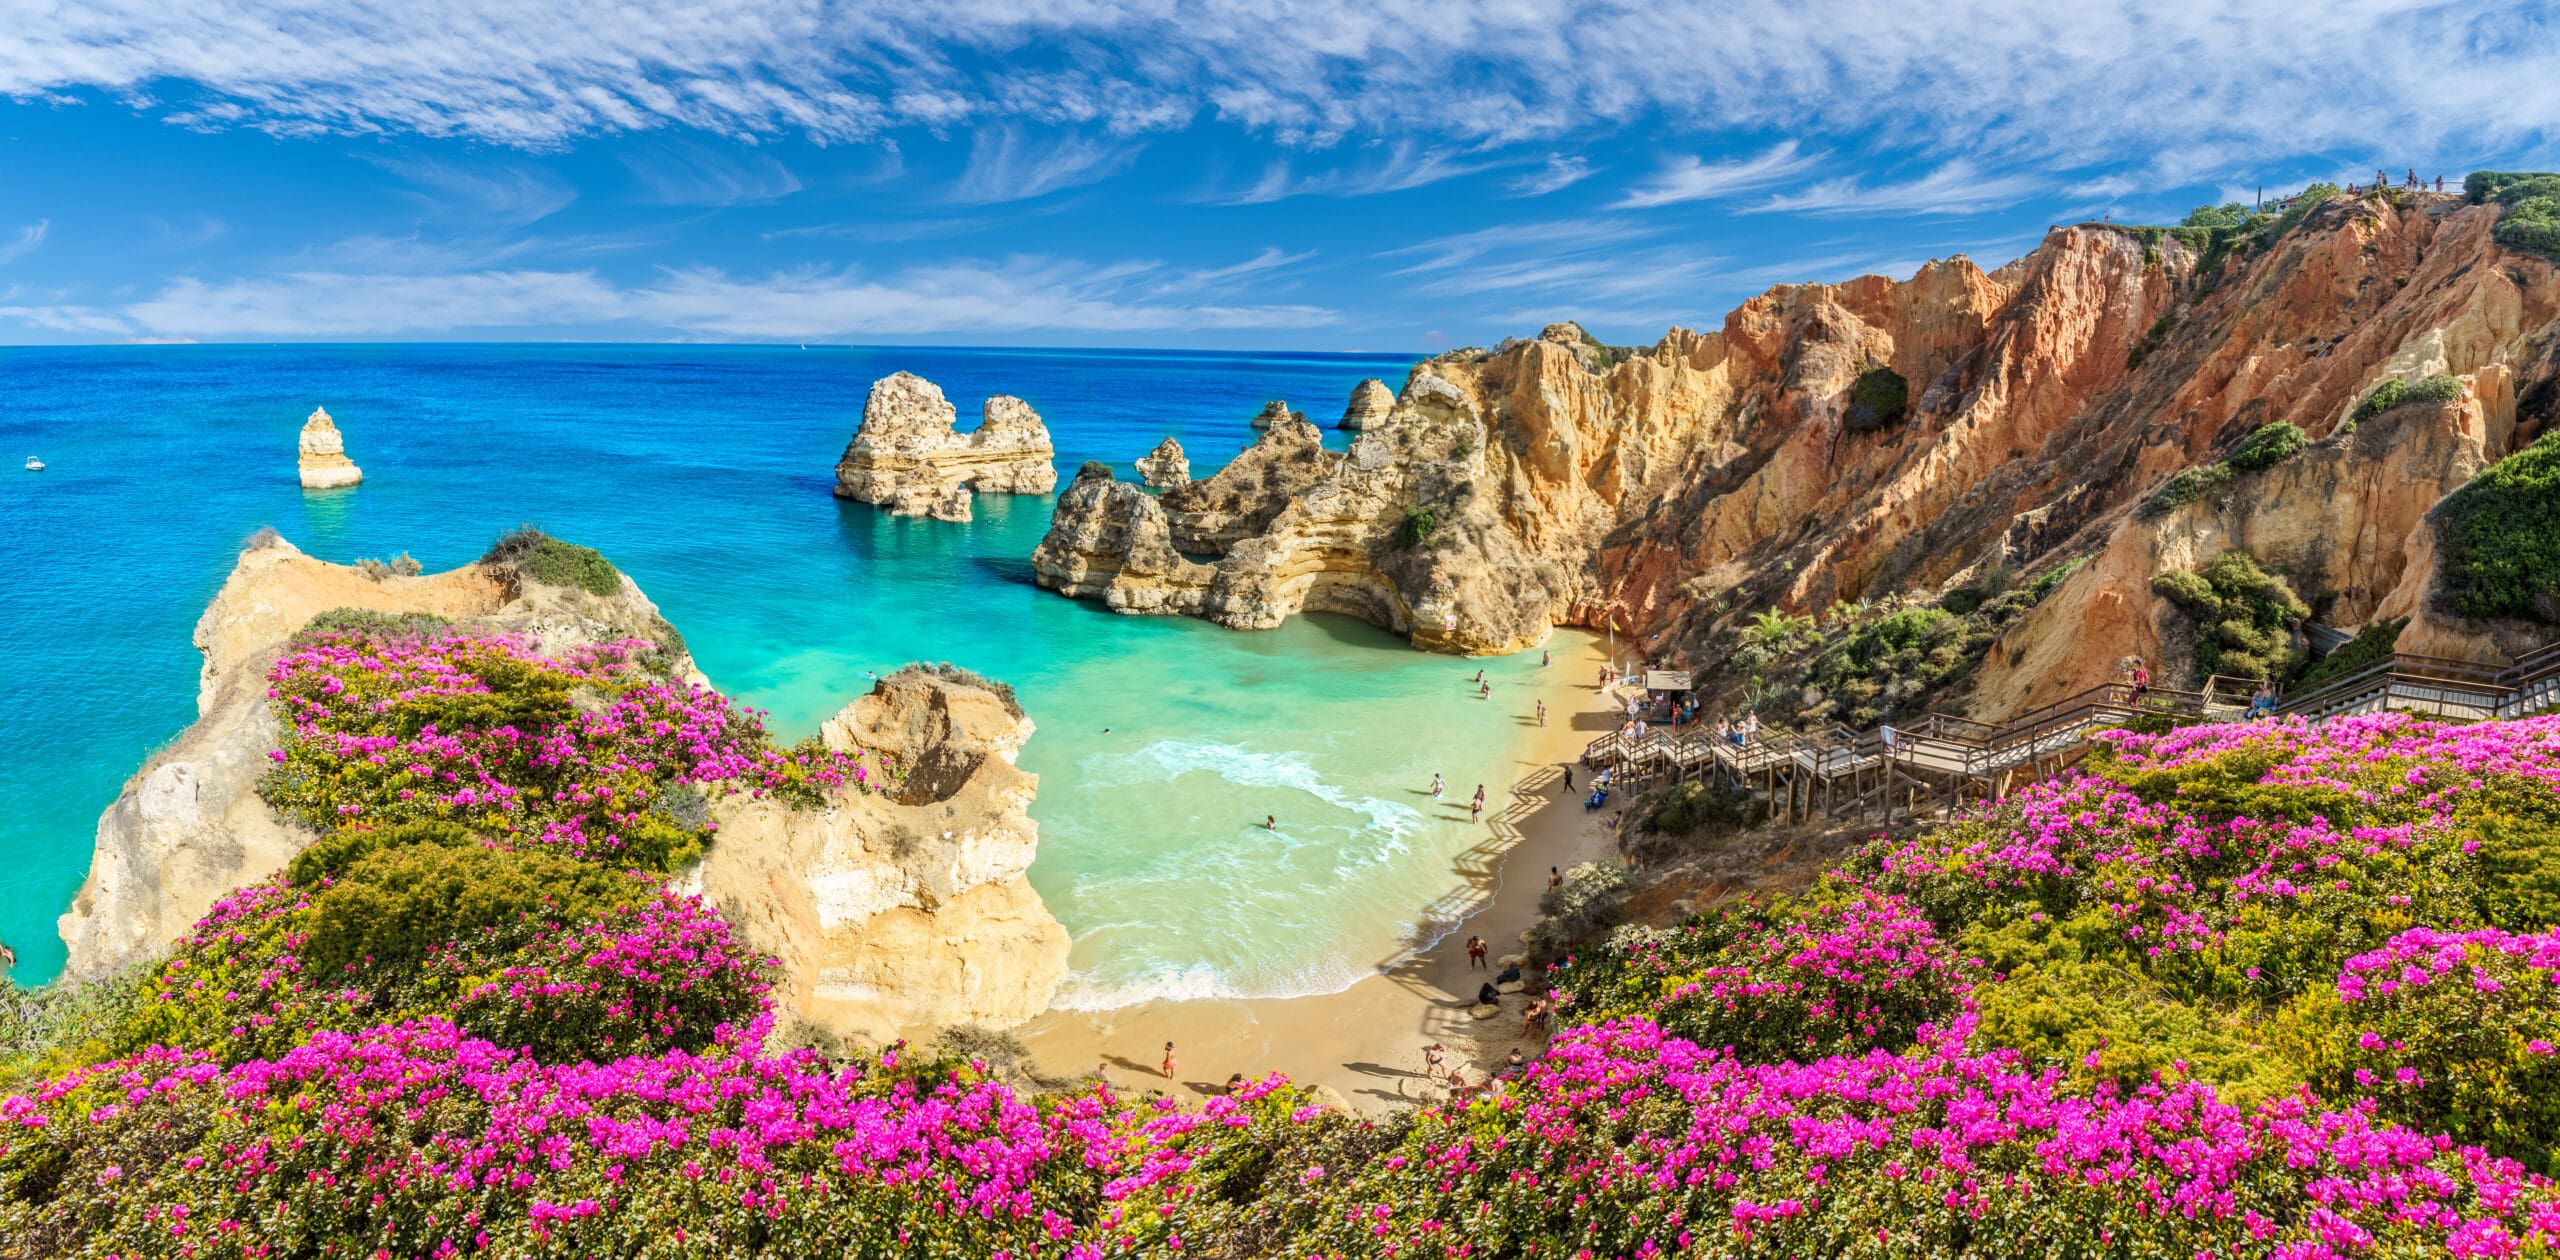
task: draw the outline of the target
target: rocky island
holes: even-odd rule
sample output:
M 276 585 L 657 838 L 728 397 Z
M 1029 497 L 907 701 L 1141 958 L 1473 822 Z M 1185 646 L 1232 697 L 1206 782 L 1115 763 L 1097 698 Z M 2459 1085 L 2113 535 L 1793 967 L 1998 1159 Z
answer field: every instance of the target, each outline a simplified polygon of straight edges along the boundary
M 925 515 L 955 523 L 972 519 L 972 492 L 1046 494 L 1055 488 L 1054 452 L 1048 432 L 1037 413 L 1022 399 L 998 394 L 985 401 L 980 426 L 965 435 L 955 430 L 956 410 L 934 383 L 901 371 L 872 384 L 859 427 L 836 466 L 836 496 L 880 505 L 895 515 Z
M 1154 488 L 1167 488 L 1188 483 L 1191 479 L 1189 462 L 1181 445 L 1175 438 L 1168 436 L 1148 455 L 1137 460 L 1135 466 L 1145 485 Z
M 1355 388 L 1338 425 L 1342 430 L 1361 431 L 1383 422 L 1392 411 L 1396 395 L 1380 378 L 1363 379 Z
M 362 472 L 344 452 L 343 437 L 324 408 L 315 408 L 301 428 L 298 439 L 298 473 L 301 486 L 306 490 L 352 486 L 361 483 Z

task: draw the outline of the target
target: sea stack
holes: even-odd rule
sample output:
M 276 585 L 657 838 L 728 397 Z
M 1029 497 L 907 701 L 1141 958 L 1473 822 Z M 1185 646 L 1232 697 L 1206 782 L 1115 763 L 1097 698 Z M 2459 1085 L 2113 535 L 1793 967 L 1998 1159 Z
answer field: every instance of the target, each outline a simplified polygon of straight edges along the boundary
M 1168 436 L 1150 454 L 1135 461 L 1135 467 L 1148 487 L 1161 489 L 1187 484 L 1191 479 L 1188 461 L 1184 450 L 1175 438 Z
M 1039 415 L 1022 399 L 998 394 L 985 401 L 980 427 L 965 436 L 955 430 L 956 410 L 936 384 L 909 373 L 899 372 L 873 383 L 860 424 L 837 466 L 836 496 L 881 505 L 895 515 L 924 515 L 959 523 L 972 519 L 972 492 L 1045 494 L 1056 487 L 1053 446 Z
M 1258 430 L 1271 428 L 1275 424 L 1293 419 L 1304 420 L 1303 413 L 1293 411 L 1284 400 L 1275 399 L 1266 403 L 1262 410 L 1251 420 L 1251 427 Z
M 303 489 L 322 489 L 357 485 L 363 480 L 361 470 L 345 455 L 342 436 L 325 408 L 315 408 L 300 431 L 298 464 L 300 483 Z
M 1379 377 L 1362 380 L 1355 388 L 1338 426 L 1343 430 L 1360 431 L 1384 422 L 1391 413 L 1396 401 L 1394 394 Z

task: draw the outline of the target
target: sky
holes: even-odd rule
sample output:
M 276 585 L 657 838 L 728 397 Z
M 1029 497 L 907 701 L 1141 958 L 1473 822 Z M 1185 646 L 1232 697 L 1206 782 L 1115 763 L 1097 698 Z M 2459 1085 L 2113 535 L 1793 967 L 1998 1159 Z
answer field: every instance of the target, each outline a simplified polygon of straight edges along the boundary
M 1964 253 L 1987 268 L 2026 252 L 2057 222 L 2173 222 L 2191 207 L 2352 177 L 2560 167 L 2560 7 L 2546 3 L 2307 0 L 2100 4 L 2047 0 L 1744 0 L 1646 5 L 1543 0 L 691 0 L 642 6 L 582 0 L 0 0 L 0 342 L 568 340 L 1197 347 L 1436 352 L 1577 319 L 1611 344 L 1649 344 L 1669 326 L 1715 327 L 1736 303 L 1775 284 L 1908 274 L 1927 259 Z

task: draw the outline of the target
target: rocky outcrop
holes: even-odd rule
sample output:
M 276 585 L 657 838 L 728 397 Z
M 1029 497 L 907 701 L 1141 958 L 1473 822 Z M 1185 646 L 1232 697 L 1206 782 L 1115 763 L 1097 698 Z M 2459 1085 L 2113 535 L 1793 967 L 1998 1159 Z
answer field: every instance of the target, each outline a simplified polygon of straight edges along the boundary
M 1025 812 L 1037 781 L 1011 764 L 1033 726 L 1012 704 L 974 681 L 908 669 L 885 680 L 823 728 L 829 746 L 862 755 L 885 792 L 838 792 L 827 808 L 799 809 L 732 797 L 714 805 L 718 834 L 687 883 L 720 905 L 753 946 L 785 961 L 778 992 L 788 1010 L 846 1035 L 877 1039 L 959 1023 L 1014 1023 L 1042 1009 L 1065 967 L 1066 935 L 1021 877 L 1036 848 L 1036 828 Z M 673 672 L 708 686 L 654 606 L 626 575 L 611 596 L 543 584 L 498 561 L 426 576 L 379 576 L 313 559 L 268 533 L 245 551 L 194 631 L 203 659 L 197 721 L 144 764 L 101 818 L 88 877 L 58 928 L 68 947 L 67 977 L 93 980 L 160 954 L 229 891 L 274 873 L 316 836 L 271 811 L 256 789 L 285 733 L 270 710 L 266 676 L 294 633 L 320 613 L 343 608 L 433 616 L 530 640 L 551 654 L 607 639 L 652 638 L 665 645 Z
M 324 408 L 315 408 L 300 431 L 298 441 L 298 468 L 300 483 L 303 489 L 322 489 L 356 485 L 362 481 L 362 472 L 344 452 L 342 435 Z
M 1019 398 L 997 394 L 985 402 L 980 427 L 965 435 L 956 431 L 956 410 L 934 383 L 901 371 L 873 383 L 860 425 L 836 467 L 836 496 L 880 505 L 897 515 L 926 515 L 949 521 L 971 520 L 973 492 L 1044 494 L 1055 488 L 1054 449 L 1038 413 Z
M 1145 485 L 1156 488 L 1167 488 L 1187 484 L 1191 479 L 1190 466 L 1183 448 L 1175 438 L 1168 436 L 1150 454 L 1135 461 L 1135 466 Z
M 1452 651 L 1503 651 L 1525 646 L 1545 635 L 1558 596 L 1542 585 L 1539 567 L 1492 518 L 1474 483 L 1483 471 L 1485 435 L 1471 408 L 1445 381 L 1418 376 L 1389 424 L 1362 432 L 1346 454 L 1325 450 L 1318 430 L 1301 416 L 1276 417 L 1261 439 L 1213 476 L 1150 496 L 1099 467 L 1086 470 L 1061 498 L 1051 529 L 1032 557 L 1039 584 L 1128 613 L 1197 615 L 1237 629 L 1271 629 L 1302 610 L 1343 612 L 1409 636 L 1419 645 Z
M 1379 378 L 1370 378 L 1362 381 L 1354 388 L 1338 427 L 1350 431 L 1361 431 L 1384 422 L 1394 406 L 1395 393 Z
M 1430 646 L 1483 651 L 1526 645 L 1547 622 L 1633 629 L 1651 653 L 1683 659 L 1739 691 L 1754 671 L 1718 675 L 1744 617 L 1766 610 L 1809 615 L 1859 600 L 1930 600 L 1967 582 L 2029 578 L 2073 560 L 2090 561 L 1988 649 L 1971 701 L 1989 716 L 2104 680 L 2119 655 L 2159 646 L 2169 609 L 2148 588 L 2156 567 L 2229 543 L 2296 572 L 2296 587 L 2336 626 L 2375 616 L 2413 615 L 2408 642 L 2483 642 L 2480 627 L 2450 627 L 2429 601 L 2433 547 L 2422 518 L 2450 488 L 2540 430 L 2560 393 L 2560 286 L 2548 261 L 2500 248 L 2488 236 L 2500 209 L 2427 193 L 2329 199 L 2289 231 L 2207 259 L 2165 231 L 2089 224 L 2056 228 L 2029 254 L 1988 273 L 1959 254 L 1906 278 L 1778 287 L 1741 305 L 1713 332 L 1677 329 L 1640 351 L 1606 347 L 1570 322 L 1490 351 L 1461 351 L 1417 365 L 1388 416 L 1353 445 L 1351 458 L 1249 459 L 1161 505 L 1173 554 L 1209 558 L 1220 577 L 1197 597 L 1197 613 L 1233 625 L 1267 624 L 1301 587 Z M 2133 510 L 2180 470 L 2216 461 L 2262 424 L 2293 423 L 2322 444 L 2210 503 L 2154 517 Z M 1081 549 L 1152 537 L 1149 523 L 1089 527 L 1064 515 L 1047 551 L 1060 588 L 1090 587 L 1134 612 L 1182 609 L 1191 596 L 1135 597 L 1130 579 L 1094 584 L 1092 574 L 1199 575 Z M 2437 373 L 2463 381 L 2460 407 L 2375 421 L 2376 435 L 2350 434 L 2345 419 L 2378 382 Z M 1487 589 L 1472 575 L 1489 566 L 1511 579 L 1456 615 L 1425 592 Z
M 1275 424 L 1283 424 L 1305 421 L 1304 413 L 1291 410 L 1285 401 L 1276 399 L 1268 402 L 1250 421 L 1250 427 L 1259 430 L 1271 429 Z
M 784 960 L 785 983 L 775 996 L 798 1015 L 844 1035 L 876 1042 L 962 1024 L 1010 1026 L 1044 1010 L 1065 972 L 1069 938 L 1024 879 L 1037 848 L 1037 826 L 1026 814 L 1038 780 L 1013 764 L 1034 726 L 1020 711 L 981 686 L 912 667 L 884 679 L 822 727 L 825 743 L 883 768 L 883 793 L 842 795 L 826 810 L 791 809 L 769 801 L 733 802 L 715 809 L 720 833 L 690 883 L 761 948 Z

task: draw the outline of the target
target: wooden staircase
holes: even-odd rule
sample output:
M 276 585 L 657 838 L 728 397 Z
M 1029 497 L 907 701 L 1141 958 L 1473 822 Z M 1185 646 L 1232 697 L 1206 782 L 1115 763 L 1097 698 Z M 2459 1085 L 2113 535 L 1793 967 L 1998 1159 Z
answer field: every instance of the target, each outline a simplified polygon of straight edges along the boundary
M 1764 733 L 1741 745 L 1697 725 L 1649 731 L 1640 739 L 1623 730 L 1601 736 L 1585 749 L 1584 764 L 1610 770 L 1614 786 L 1714 779 L 1766 797 L 1773 817 L 1790 822 L 1813 814 L 1885 822 L 1947 812 L 1973 801 L 2002 799 L 2018 786 L 2056 776 L 2085 756 L 2092 735 L 2148 715 L 2223 722 L 2245 719 L 2255 684 L 2246 680 L 2215 675 L 2198 692 L 2152 687 L 2137 697 L 2125 683 L 2097 687 L 1996 724 L 1936 712 L 1862 732 L 1843 726 L 1811 732 Z M 2560 706 L 2560 643 L 2552 643 L 2504 667 L 2403 653 L 2279 699 L 2278 712 L 2311 719 L 2397 709 L 2455 721 L 2523 716 Z

